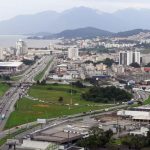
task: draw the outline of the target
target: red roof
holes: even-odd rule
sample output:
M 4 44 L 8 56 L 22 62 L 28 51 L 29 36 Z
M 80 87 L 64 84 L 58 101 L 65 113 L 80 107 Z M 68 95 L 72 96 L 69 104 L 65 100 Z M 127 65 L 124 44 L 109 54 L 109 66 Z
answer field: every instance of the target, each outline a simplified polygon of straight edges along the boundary
M 144 70 L 146 72 L 150 72 L 150 67 L 145 67 Z

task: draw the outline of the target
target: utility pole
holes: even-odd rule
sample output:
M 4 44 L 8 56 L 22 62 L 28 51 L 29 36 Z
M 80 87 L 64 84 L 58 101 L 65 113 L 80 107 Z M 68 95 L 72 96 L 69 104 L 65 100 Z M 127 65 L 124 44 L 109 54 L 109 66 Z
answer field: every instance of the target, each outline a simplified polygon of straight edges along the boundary
M 71 97 L 69 107 L 69 111 L 71 109 L 72 103 L 72 93 L 73 95 L 72 90 L 72 81 L 71 83 Z
M 117 116 L 117 135 L 119 138 L 120 132 L 119 121 L 118 114 Z

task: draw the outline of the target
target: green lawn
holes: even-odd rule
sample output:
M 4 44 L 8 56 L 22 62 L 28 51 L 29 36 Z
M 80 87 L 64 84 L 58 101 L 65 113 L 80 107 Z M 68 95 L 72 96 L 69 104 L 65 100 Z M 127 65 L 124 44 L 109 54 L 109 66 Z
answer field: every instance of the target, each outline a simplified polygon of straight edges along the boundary
M 0 96 L 3 96 L 8 89 L 9 89 L 9 85 L 4 83 L 0 83 Z
M 77 93 L 72 95 L 72 104 L 70 108 L 71 108 L 70 110 L 68 105 L 65 104 L 70 104 L 71 95 L 68 91 L 71 87 L 68 85 L 44 85 L 46 86 L 38 85 L 34 85 L 29 91 L 29 95 L 40 99 L 35 101 L 24 98 L 18 101 L 17 106 L 17 108 L 10 116 L 4 129 L 13 127 L 19 125 L 29 122 L 36 121 L 38 117 L 39 118 L 50 118 L 61 117 L 65 115 L 70 115 L 85 112 L 92 110 L 98 110 L 110 107 L 109 105 L 99 104 L 91 102 L 88 102 L 82 99 L 81 98 L 81 93 L 88 89 L 82 89 L 74 87 L 75 88 L 72 89 L 77 91 Z M 61 104 L 58 100 L 58 99 L 61 95 L 64 99 L 64 104 Z M 77 106 L 73 105 L 76 103 L 80 104 Z M 41 100 L 45 102 L 43 102 L 39 101 Z
M 29 122 L 36 121 L 38 117 L 39 118 L 50 118 L 61 117 L 64 115 L 70 115 L 79 113 L 86 112 L 90 110 L 96 110 L 103 109 L 109 106 L 105 105 L 106 106 L 71 106 L 71 109 L 68 108 L 70 107 L 63 105 L 51 104 L 47 104 L 41 103 L 37 101 L 34 101 L 24 98 L 18 101 L 18 107 L 10 116 L 5 127 L 5 129 L 13 127 L 19 125 Z
M 52 61 L 49 61 L 49 62 L 46 66 L 43 71 L 42 71 L 36 76 L 35 76 L 34 80 L 36 81 L 41 80 L 45 73 Z
M 96 103 L 82 99 L 81 94 L 88 90 L 88 88 L 82 88 L 72 87 L 69 85 L 56 85 L 53 84 L 49 85 L 36 85 L 31 88 L 28 93 L 31 96 L 35 98 L 38 98 L 39 100 L 43 100 L 47 102 L 51 102 L 58 103 L 58 101 L 59 97 L 63 97 L 65 105 L 66 104 L 70 104 L 72 98 L 72 104 L 76 104 L 77 103 L 81 105 L 88 105 L 86 104 L 94 105 L 98 105 L 101 103 Z M 72 88 L 72 91 L 76 91 L 76 93 L 72 92 L 72 97 L 70 92 Z
M 62 96 L 64 100 L 64 103 L 70 103 L 71 99 L 71 95 L 70 90 L 71 92 L 71 86 L 67 85 L 46 85 L 44 86 L 40 85 L 36 85 L 32 87 L 29 91 L 29 95 L 35 98 L 40 98 L 38 99 L 43 100 L 49 102 L 56 102 L 57 104 L 59 97 L 61 97 Z M 82 92 L 83 92 L 88 89 L 84 88 L 79 89 L 81 88 L 72 87 L 72 90 L 75 91 L 76 91 L 76 93 L 72 93 L 72 99 L 73 103 L 86 104 L 92 103 L 93 104 L 92 102 L 88 102 L 84 100 L 82 100 L 81 96 Z
M 150 96 L 148 99 L 144 101 L 144 105 L 150 104 Z
M 23 77 L 21 76 L 12 76 L 10 79 L 13 81 L 18 81 Z

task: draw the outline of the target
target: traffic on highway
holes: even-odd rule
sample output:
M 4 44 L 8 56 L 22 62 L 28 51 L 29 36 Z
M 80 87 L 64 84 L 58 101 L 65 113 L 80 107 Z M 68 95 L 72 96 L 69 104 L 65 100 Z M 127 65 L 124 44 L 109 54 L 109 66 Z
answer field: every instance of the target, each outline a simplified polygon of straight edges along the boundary
M 35 76 L 39 74 L 47 65 L 51 60 L 52 62 L 53 57 L 51 56 L 42 56 L 38 61 L 27 70 L 26 71 L 23 75 L 23 77 L 17 82 L 17 86 L 13 87 L 10 88 L 7 92 L 2 98 L 0 104 L 0 118 L 1 116 L 0 123 L 0 130 L 2 131 L 5 125 L 8 118 L 13 111 L 14 110 L 14 106 L 19 99 L 26 93 L 31 85 L 35 82 L 34 80 Z

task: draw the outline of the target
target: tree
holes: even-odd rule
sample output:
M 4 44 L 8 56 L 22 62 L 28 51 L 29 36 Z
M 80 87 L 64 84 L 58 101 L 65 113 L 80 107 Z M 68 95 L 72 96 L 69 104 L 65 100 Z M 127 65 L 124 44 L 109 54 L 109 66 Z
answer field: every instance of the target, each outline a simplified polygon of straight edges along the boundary
M 146 66 L 145 64 L 145 67 L 150 67 L 150 63 L 149 62 Z
M 117 88 L 113 86 L 109 87 L 104 87 L 106 88 L 102 87 L 95 86 L 89 89 L 89 90 L 82 94 L 83 99 L 88 100 L 86 101 L 91 101 L 98 102 L 107 103 L 109 102 L 114 103 L 114 101 L 118 102 L 127 101 L 131 99 L 132 98 L 132 94 L 131 94 L 124 90 Z
M 136 62 L 132 63 L 131 62 L 130 66 L 136 68 L 140 68 L 141 66 Z
M 46 85 L 46 80 L 42 80 L 41 83 L 41 85 Z
M 84 88 L 84 84 L 83 86 L 82 82 L 78 81 L 77 82 L 73 82 L 72 85 L 80 88 Z
M 101 147 L 105 147 L 107 143 L 109 143 L 110 140 L 113 134 L 113 132 L 111 130 L 105 131 L 97 127 L 94 127 L 90 129 L 89 133 L 89 137 L 81 140 L 79 142 L 78 140 L 78 145 L 83 147 L 86 148 L 90 149 L 91 150 L 96 150 L 96 149 Z
M 147 141 L 149 147 L 150 145 L 150 131 L 148 131 L 147 134 Z
M 109 67 L 111 67 L 114 62 L 114 60 L 109 58 L 107 58 L 102 62 Z
M 40 58 L 36 55 L 34 57 L 34 61 L 35 61 Z
M 33 65 L 35 62 L 35 60 L 33 60 L 23 59 L 23 61 L 22 62 L 26 65 Z
M 3 79 L 7 81 L 11 80 L 10 79 L 10 76 L 6 75 L 3 75 Z
M 63 97 L 59 97 L 58 101 L 59 103 L 63 103 L 64 100 Z
M 129 149 L 133 148 L 131 149 L 141 150 L 141 148 L 148 146 L 147 137 L 146 137 L 142 135 L 129 135 L 125 136 L 122 140 L 122 144 L 128 146 Z
M 38 79 L 37 81 L 37 85 L 40 85 L 40 81 Z

